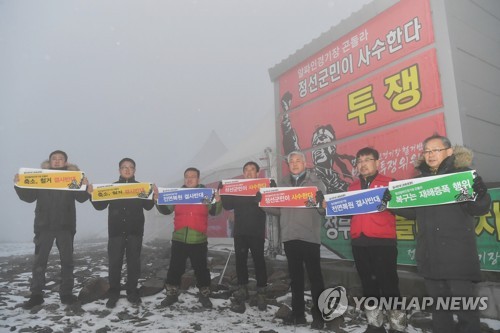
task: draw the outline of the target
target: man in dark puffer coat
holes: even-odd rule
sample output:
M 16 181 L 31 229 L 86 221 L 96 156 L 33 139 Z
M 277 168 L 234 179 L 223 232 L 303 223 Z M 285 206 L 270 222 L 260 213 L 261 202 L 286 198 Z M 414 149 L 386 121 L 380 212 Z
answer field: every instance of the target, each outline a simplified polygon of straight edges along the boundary
M 239 288 L 234 294 L 234 300 L 231 311 L 243 313 L 245 310 L 245 301 L 248 297 L 248 289 L 249 277 L 247 264 L 248 252 L 250 251 L 253 259 L 257 284 L 257 294 L 255 298 L 259 310 L 266 310 L 265 297 L 265 289 L 267 285 L 267 273 L 264 252 L 266 220 L 266 214 L 258 205 L 254 196 L 235 196 L 223 195 L 221 197 L 223 208 L 227 210 L 234 210 L 235 219 L 234 232 L 234 245 L 236 261 L 236 271 Z M 243 174 L 245 179 L 250 179 L 257 178 L 260 168 L 258 164 L 252 161 L 248 161 L 243 167 Z
M 469 201 L 452 204 L 420 207 L 412 209 L 396 209 L 395 213 L 409 219 L 416 219 L 417 227 L 417 240 L 416 257 L 419 274 L 424 278 L 428 294 L 432 297 L 447 296 L 472 297 L 477 296 L 475 283 L 481 280 L 480 267 L 476 243 L 475 224 L 474 216 L 479 216 L 488 213 L 491 201 L 486 187 L 481 178 L 477 176 L 472 187 L 477 196 L 475 201 Z M 464 147 L 452 147 L 448 138 L 439 135 L 435 135 L 423 141 L 423 155 L 424 159 L 418 167 L 422 177 L 455 173 L 469 170 L 472 160 L 472 152 Z M 457 311 L 458 325 L 453 322 L 453 311 L 433 311 L 433 332 L 447 333 L 468 332 L 480 332 L 480 323 L 478 310 Z
M 127 265 L 127 281 L 126 288 L 128 301 L 134 304 L 139 304 L 141 301 L 137 288 L 138 280 L 140 276 L 140 258 L 142 247 L 145 220 L 144 209 L 150 210 L 154 207 L 154 200 L 136 199 L 119 199 L 117 200 L 91 202 L 95 209 L 100 210 L 108 209 L 108 238 L 109 281 L 110 287 L 108 294 L 108 300 L 106 304 L 107 308 L 114 308 L 119 298 L 121 287 L 120 282 L 124 255 L 126 255 Z M 119 167 L 120 179 L 115 183 L 139 183 L 135 179 L 135 170 L 136 166 L 135 161 L 129 158 L 124 158 L 119 163 Z M 89 185 L 89 193 L 93 190 Z
M 76 301 L 76 297 L 71 293 L 74 285 L 73 268 L 73 242 L 76 231 L 76 217 L 75 200 L 82 203 L 89 199 L 86 191 L 72 191 L 48 189 L 33 189 L 14 187 L 19 198 L 23 201 L 30 203 L 36 201 L 34 228 L 35 253 L 30 290 L 32 295 L 29 300 L 23 303 L 23 309 L 30 309 L 44 302 L 45 275 L 48 259 L 54 240 L 59 251 L 61 266 L 61 272 L 60 299 L 63 304 L 70 304 Z M 67 154 L 59 149 L 50 154 L 49 160 L 42 163 L 41 168 L 45 169 L 78 171 L 78 166 L 67 163 Z M 17 173 L 14 180 L 17 184 L 19 179 Z M 88 181 L 84 178 L 82 184 L 87 185 Z

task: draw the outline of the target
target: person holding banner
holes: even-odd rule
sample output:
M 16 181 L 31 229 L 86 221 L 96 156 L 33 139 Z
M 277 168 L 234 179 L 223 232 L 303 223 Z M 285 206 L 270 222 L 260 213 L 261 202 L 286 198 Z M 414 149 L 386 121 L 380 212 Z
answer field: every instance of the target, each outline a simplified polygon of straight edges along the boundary
M 267 277 L 266 264 L 264 256 L 265 231 L 266 223 L 266 214 L 258 205 L 255 201 L 255 196 L 245 196 L 221 195 L 222 204 L 224 209 L 229 210 L 234 210 L 234 245 L 236 260 L 236 270 L 239 288 L 234 294 L 234 301 L 231 307 L 232 311 L 242 313 L 245 311 L 245 301 L 248 297 L 248 286 L 249 278 L 247 264 L 248 252 L 250 251 L 253 259 L 257 284 L 257 294 L 255 298 L 259 310 L 266 310 L 265 295 L 265 289 L 267 285 Z M 243 175 L 245 179 L 253 179 L 257 178 L 260 168 L 257 163 L 250 161 L 243 166 Z M 218 186 L 221 187 L 222 183 Z
M 486 187 L 480 176 L 475 176 L 472 187 L 476 195 L 475 201 L 469 201 L 447 204 L 398 209 L 393 212 L 408 219 L 415 219 L 417 224 L 416 247 L 416 257 L 418 272 L 424 279 L 427 292 L 431 297 L 477 297 L 476 285 L 481 279 L 480 265 L 477 251 L 474 216 L 488 214 L 491 200 Z M 449 174 L 469 170 L 472 162 L 472 151 L 464 147 L 458 146 L 452 147 L 449 138 L 435 134 L 423 141 L 423 158 L 417 168 L 421 173 L 420 177 Z M 432 314 L 433 332 L 447 333 L 464 332 L 481 332 L 479 310 L 457 310 L 458 326 L 454 322 L 452 310 L 434 310 Z
M 351 217 L 350 231 L 353 256 L 357 271 L 361 281 L 364 297 L 382 298 L 387 297 L 400 297 L 399 282 L 397 271 L 397 260 L 396 221 L 394 214 L 388 210 L 379 212 L 355 215 Z M 349 185 L 348 191 L 353 191 L 387 186 L 393 179 L 379 173 L 378 169 L 380 164 L 378 151 L 370 147 L 366 147 L 359 150 L 356 155 L 356 167 L 360 178 Z M 384 315 L 382 310 L 376 308 L 365 311 L 368 322 L 367 333 L 386 332 L 383 326 Z M 390 332 L 403 332 L 406 327 L 406 314 L 400 310 L 393 310 L 388 313 Z
M 45 273 L 50 252 L 55 240 L 59 252 L 61 267 L 61 282 L 59 290 L 61 304 L 73 304 L 78 298 L 72 293 L 74 285 L 73 241 L 76 230 L 76 214 L 75 201 L 82 203 L 88 199 L 88 194 L 83 190 L 66 190 L 51 188 L 24 188 L 17 186 L 20 175 L 16 174 L 14 180 L 16 184 L 15 191 L 21 200 L 30 203 L 36 201 L 34 228 L 34 234 L 35 252 L 30 290 L 31 294 L 29 300 L 23 303 L 22 307 L 27 310 L 44 303 Z M 63 151 L 57 150 L 50 153 L 48 161 L 42 163 L 41 168 L 62 171 L 80 171 L 76 165 L 68 163 L 68 155 Z M 88 180 L 83 175 L 82 185 L 88 185 Z
M 311 310 L 313 319 L 310 328 L 319 329 L 324 328 L 324 321 L 318 307 L 318 299 L 324 288 L 324 284 L 320 262 L 320 250 L 321 242 L 320 229 L 325 211 L 320 202 L 320 207 L 298 208 L 265 208 L 264 210 L 271 214 L 280 216 L 280 229 L 288 264 L 289 275 L 291 280 L 292 300 L 292 311 L 288 317 L 283 320 L 283 324 L 290 325 L 306 324 L 304 293 L 304 264 L 310 281 L 313 306 Z M 326 192 L 326 187 L 316 175 L 306 168 L 306 157 L 301 151 L 292 151 L 287 158 L 290 174 L 279 182 L 278 187 L 285 187 L 315 186 L 318 190 L 316 201 L 320 198 L 319 192 Z
M 199 290 L 199 300 L 203 307 L 207 308 L 211 308 L 212 304 L 209 297 L 211 292 L 210 285 L 211 281 L 210 274 L 207 264 L 208 244 L 207 240 L 208 218 L 209 214 L 213 216 L 220 214 L 222 210 L 222 205 L 219 194 L 215 192 L 215 203 L 206 203 L 202 201 L 198 204 L 155 205 L 159 212 L 165 215 L 175 212 L 174 221 L 174 231 L 172 236 L 171 255 L 169 267 L 165 283 L 166 297 L 160 304 L 164 307 L 169 306 L 178 301 L 178 297 L 181 278 L 185 271 L 186 265 L 186 260 L 189 258 L 193 267 Z M 199 183 L 200 179 L 200 172 L 197 168 L 190 167 L 185 170 L 184 175 L 184 183 L 183 188 L 204 188 L 205 186 Z M 159 195 L 156 189 L 154 197 L 157 201 Z
M 109 281 L 108 300 L 105 307 L 111 308 L 115 307 L 120 297 L 121 283 L 121 274 L 124 255 L 126 256 L 127 268 L 127 281 L 126 285 L 127 299 L 131 304 L 140 304 L 141 300 L 137 286 L 141 270 L 141 262 L 140 258 L 141 254 L 145 219 L 144 210 L 151 210 L 155 202 L 151 199 L 128 198 L 126 199 L 121 199 L 98 201 L 91 200 L 91 203 L 96 210 L 103 210 L 108 208 L 108 252 L 109 270 L 108 279 Z M 135 178 L 136 164 L 134 160 L 130 158 L 123 158 L 119 163 L 119 180 L 113 184 L 139 183 Z M 91 195 L 94 189 L 92 184 L 86 189 Z

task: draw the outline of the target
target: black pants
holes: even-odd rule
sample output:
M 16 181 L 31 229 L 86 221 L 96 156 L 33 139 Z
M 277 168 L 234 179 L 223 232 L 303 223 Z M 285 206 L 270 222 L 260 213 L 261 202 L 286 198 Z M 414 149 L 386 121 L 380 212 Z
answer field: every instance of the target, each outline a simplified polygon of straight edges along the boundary
M 352 246 L 352 251 L 355 263 L 361 282 L 363 290 L 363 296 L 368 297 L 400 297 L 399 280 L 397 273 L 397 246 Z
M 120 236 L 110 237 L 108 241 L 109 279 L 110 288 L 109 292 L 116 295 L 120 293 L 120 285 L 124 254 L 126 256 L 127 270 L 127 281 L 126 285 L 127 295 L 136 292 L 138 280 L 141 272 L 141 265 L 140 258 L 141 254 L 143 237 L 135 235 L 124 235 Z
M 74 283 L 73 268 L 74 270 L 73 257 L 73 244 L 74 234 L 68 230 L 63 230 L 61 231 L 43 231 L 35 235 L 34 239 L 35 249 L 35 253 L 32 274 L 32 279 L 30 289 L 33 295 L 42 295 L 45 284 L 46 283 L 45 276 L 49 255 L 55 240 L 59 252 L 61 268 L 61 276 L 60 295 L 68 295 L 72 294 Z
M 460 311 L 440 310 L 433 309 L 432 316 L 432 320 L 433 332 L 446 333 L 481 333 L 479 310 L 464 310 Z M 441 280 L 425 279 L 425 283 L 428 295 L 432 297 L 448 297 L 452 296 L 459 297 L 477 297 L 476 284 L 471 281 L 463 280 Z M 458 318 L 458 325 L 455 325 L 453 318 L 454 312 Z M 433 304 L 437 304 L 435 300 Z
M 248 251 L 250 250 L 253 259 L 257 283 L 257 287 L 265 287 L 267 284 L 267 277 L 266 264 L 264 256 L 264 245 L 265 241 L 264 238 L 252 236 L 234 236 L 234 242 L 236 262 L 236 269 L 238 284 L 243 285 L 248 284 L 248 279 L 249 279 L 247 263 L 248 255 Z
M 175 286 L 179 286 L 181 282 L 181 278 L 185 271 L 188 257 L 194 270 L 198 288 L 210 286 L 211 279 L 210 277 L 210 273 L 207 267 L 207 255 L 208 251 L 207 242 L 199 244 L 188 244 L 177 241 L 172 241 L 171 256 L 169 267 L 166 280 L 166 283 Z
M 304 289 L 304 264 L 306 269 L 311 286 L 311 294 L 314 305 L 311 312 L 312 312 L 313 319 L 317 319 L 321 320 L 321 314 L 318 308 L 318 300 L 320 295 L 324 289 L 324 284 L 321 270 L 320 259 L 320 244 L 313 243 L 297 240 L 284 242 L 284 248 L 288 263 L 288 270 L 291 281 L 292 299 L 292 312 L 295 318 L 303 317 L 305 312 Z

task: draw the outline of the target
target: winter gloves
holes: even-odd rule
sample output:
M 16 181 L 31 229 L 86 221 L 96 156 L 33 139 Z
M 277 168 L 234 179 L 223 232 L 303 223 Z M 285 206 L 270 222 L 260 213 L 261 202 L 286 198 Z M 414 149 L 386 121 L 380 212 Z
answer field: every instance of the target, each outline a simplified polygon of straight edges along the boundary
M 472 188 L 477 195 L 476 199 L 479 200 L 483 198 L 486 194 L 488 189 L 480 176 L 476 176 L 473 181 L 473 183 Z
M 325 198 L 323 193 L 321 193 L 323 192 L 319 190 L 316 192 L 315 199 L 316 203 L 320 206 L 318 207 L 322 207 L 322 204 Z

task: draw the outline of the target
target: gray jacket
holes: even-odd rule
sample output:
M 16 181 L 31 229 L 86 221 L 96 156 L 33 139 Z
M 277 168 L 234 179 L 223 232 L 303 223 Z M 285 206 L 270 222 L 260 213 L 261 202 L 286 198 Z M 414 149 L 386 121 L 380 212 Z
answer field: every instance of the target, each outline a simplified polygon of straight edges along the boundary
M 300 240 L 312 243 L 321 244 L 321 227 L 325 213 L 324 208 L 265 208 L 264 210 L 270 214 L 280 216 L 280 225 L 282 240 L 284 242 L 294 240 Z M 326 189 L 324 184 L 319 179 L 316 175 L 307 169 L 305 176 L 298 184 L 292 184 L 292 180 L 291 176 L 287 176 L 278 183 L 278 187 L 307 186 L 315 186 L 324 193 L 326 193 Z

